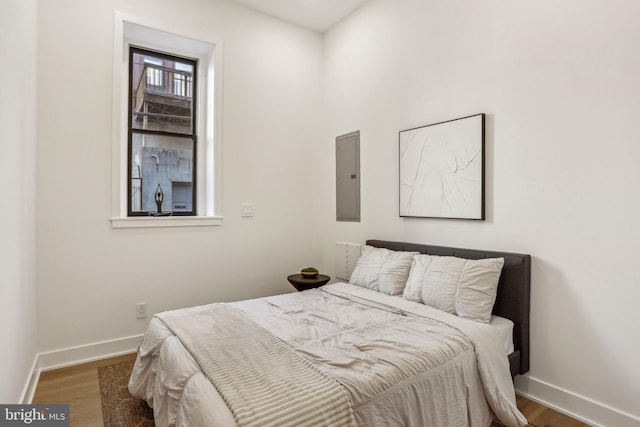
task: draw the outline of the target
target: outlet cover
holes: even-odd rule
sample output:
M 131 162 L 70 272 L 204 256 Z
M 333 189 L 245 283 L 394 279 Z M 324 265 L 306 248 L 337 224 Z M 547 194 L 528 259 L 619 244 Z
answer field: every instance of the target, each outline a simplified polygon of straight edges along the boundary
M 147 316 L 147 310 L 146 303 L 137 303 L 136 306 L 136 318 L 139 319 L 146 318 Z

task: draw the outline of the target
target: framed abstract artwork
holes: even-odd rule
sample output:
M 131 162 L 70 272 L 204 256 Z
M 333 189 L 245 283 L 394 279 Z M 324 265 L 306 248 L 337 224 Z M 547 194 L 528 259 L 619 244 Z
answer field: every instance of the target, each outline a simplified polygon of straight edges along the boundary
M 416 217 L 485 220 L 485 214 L 485 154 L 485 114 L 475 115 L 405 130 L 399 132 L 399 212 L 401 217 Z

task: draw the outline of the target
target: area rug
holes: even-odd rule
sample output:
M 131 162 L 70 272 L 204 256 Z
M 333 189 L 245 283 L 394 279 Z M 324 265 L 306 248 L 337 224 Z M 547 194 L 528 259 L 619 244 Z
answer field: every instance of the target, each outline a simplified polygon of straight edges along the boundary
M 127 361 L 120 363 L 106 366 L 98 368 L 99 383 L 102 403 L 103 422 L 105 427 L 154 427 L 153 410 L 142 400 L 131 396 L 127 387 L 134 361 Z

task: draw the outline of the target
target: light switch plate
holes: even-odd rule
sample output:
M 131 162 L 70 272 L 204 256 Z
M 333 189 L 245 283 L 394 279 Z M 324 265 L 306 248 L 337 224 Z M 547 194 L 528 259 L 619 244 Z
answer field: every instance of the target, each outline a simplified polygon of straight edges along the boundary
M 254 209 L 253 204 L 249 203 L 244 203 L 243 205 L 242 203 L 241 216 L 244 217 L 253 217 L 254 215 Z

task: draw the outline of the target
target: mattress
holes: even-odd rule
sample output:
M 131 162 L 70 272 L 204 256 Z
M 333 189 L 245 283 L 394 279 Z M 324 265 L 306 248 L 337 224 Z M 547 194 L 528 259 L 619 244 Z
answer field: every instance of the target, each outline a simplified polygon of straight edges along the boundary
M 421 426 L 428 425 L 469 426 L 489 426 L 495 413 L 508 426 L 526 425 L 526 420 L 517 409 L 506 356 L 507 352 L 500 331 L 508 335 L 508 325 L 499 319 L 493 321 L 497 326 L 475 323 L 419 304 L 347 284 L 336 284 L 308 291 L 238 302 L 230 304 L 312 362 L 321 370 L 341 383 L 349 391 L 357 426 Z M 132 394 L 146 400 L 154 410 L 156 425 L 228 427 L 237 426 L 232 412 L 177 336 L 158 318 L 153 317 L 140 347 L 129 385 Z

